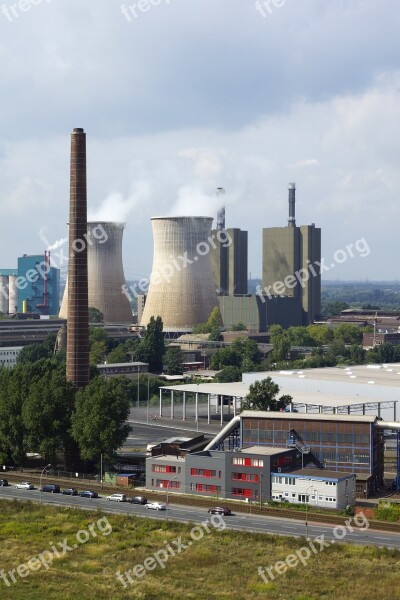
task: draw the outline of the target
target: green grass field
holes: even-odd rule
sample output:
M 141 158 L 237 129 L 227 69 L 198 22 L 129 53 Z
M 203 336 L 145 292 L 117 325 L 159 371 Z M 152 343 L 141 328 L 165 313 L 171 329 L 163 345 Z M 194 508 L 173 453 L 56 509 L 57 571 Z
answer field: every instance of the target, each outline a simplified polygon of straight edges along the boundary
M 73 598 L 119 600 L 128 599 L 148 600 L 217 599 L 325 600 L 395 600 L 400 598 L 400 552 L 347 545 L 333 545 L 310 558 L 305 566 L 300 564 L 266 584 L 258 574 L 258 566 L 269 567 L 305 545 L 305 540 L 219 530 L 209 524 L 210 534 L 203 528 L 190 535 L 191 525 L 161 522 L 156 520 L 136 518 L 25 503 L 0 501 L 0 569 L 5 571 L 10 587 L 0 578 L 0 598 L 16 600 L 61 600 Z M 149 570 L 139 569 L 140 578 L 131 573 L 132 583 L 126 583 L 126 589 L 116 577 L 117 570 L 123 573 L 143 563 L 147 558 Z M 164 569 L 152 556 L 161 549 L 169 556 Z M 47 551 L 51 552 L 54 547 L 59 555 L 46 570 Z M 20 566 L 20 573 L 14 572 L 16 583 L 6 574 Z M 180 536 L 187 549 L 180 547 L 177 540 Z

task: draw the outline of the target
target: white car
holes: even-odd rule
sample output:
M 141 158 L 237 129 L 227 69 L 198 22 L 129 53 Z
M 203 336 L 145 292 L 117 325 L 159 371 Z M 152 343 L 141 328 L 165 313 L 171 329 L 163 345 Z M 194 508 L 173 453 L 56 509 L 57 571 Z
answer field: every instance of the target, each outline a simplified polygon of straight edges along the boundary
M 116 493 L 118 494 L 113 494 L 107 497 L 106 499 L 109 501 L 125 502 L 126 501 L 126 497 L 125 494 L 120 494 Z
M 28 482 L 23 482 L 15 485 L 15 488 L 20 489 L 25 489 L 29 490 L 34 489 L 34 485 Z
M 166 510 L 167 507 L 166 504 L 165 504 L 158 502 L 151 502 L 145 505 L 147 509 L 160 510 Z

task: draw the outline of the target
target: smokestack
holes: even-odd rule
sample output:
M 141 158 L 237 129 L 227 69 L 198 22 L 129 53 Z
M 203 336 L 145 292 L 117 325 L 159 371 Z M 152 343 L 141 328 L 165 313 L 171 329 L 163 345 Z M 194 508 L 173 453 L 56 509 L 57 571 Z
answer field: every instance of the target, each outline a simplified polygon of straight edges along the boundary
M 289 193 L 289 212 L 288 227 L 294 227 L 296 226 L 295 215 L 295 200 L 296 188 L 295 183 L 289 183 L 288 187 Z
M 217 216 L 217 230 L 220 231 L 225 230 L 225 207 L 223 207 L 218 211 Z
M 67 360 L 66 367 L 66 378 L 78 388 L 85 387 L 89 381 L 89 340 L 87 250 L 86 234 L 87 230 L 87 196 L 86 173 L 86 135 L 82 128 L 74 128 L 71 137 L 70 194 L 69 239 L 68 294 Z

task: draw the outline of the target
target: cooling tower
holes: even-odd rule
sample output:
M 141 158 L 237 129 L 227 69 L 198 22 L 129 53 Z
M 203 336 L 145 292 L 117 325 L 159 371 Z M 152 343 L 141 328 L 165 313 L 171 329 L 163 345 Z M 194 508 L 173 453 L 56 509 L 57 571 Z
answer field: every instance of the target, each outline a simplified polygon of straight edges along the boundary
M 123 292 L 125 281 L 122 259 L 122 243 L 124 224 L 112 222 L 94 222 L 87 224 L 88 275 L 88 298 L 89 306 L 96 308 L 103 313 L 105 323 L 115 324 L 132 323 L 132 312 L 128 298 Z M 60 311 L 59 318 L 67 318 L 68 292 L 68 281 L 67 283 Z
M 8 286 L 9 277 L 1 274 L 0 279 L 0 313 L 7 314 L 9 310 L 9 284 Z
M 86 135 L 83 129 L 78 128 L 73 130 L 71 137 L 70 194 L 69 247 L 68 284 L 69 293 L 68 298 L 67 358 L 66 367 L 66 378 L 78 388 L 85 387 L 89 381 L 89 335 L 88 300 L 87 249 L 85 236 L 87 229 L 87 196 L 86 173 Z
M 206 322 L 211 312 L 218 304 L 213 279 L 210 255 L 210 246 L 212 218 L 206 217 L 157 217 L 152 219 L 154 243 L 154 252 L 152 272 L 148 294 L 140 325 L 147 325 L 152 316 L 162 318 L 165 331 L 178 332 L 191 331 L 194 325 Z
M 17 275 L 10 275 L 8 284 L 9 286 L 8 292 L 9 296 L 8 303 L 8 310 L 9 314 L 16 314 L 18 310 L 18 296 L 17 279 Z

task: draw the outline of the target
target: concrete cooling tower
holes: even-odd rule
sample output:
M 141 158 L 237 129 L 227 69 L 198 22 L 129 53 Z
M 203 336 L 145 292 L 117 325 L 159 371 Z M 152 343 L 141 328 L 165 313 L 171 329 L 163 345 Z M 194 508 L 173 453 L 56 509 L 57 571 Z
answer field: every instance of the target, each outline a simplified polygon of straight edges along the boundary
M 17 276 L 13 275 L 9 275 L 9 299 L 8 301 L 9 305 L 8 310 L 9 314 L 16 314 L 18 310 L 18 295 L 17 280 Z
M 190 332 L 195 325 L 206 322 L 213 308 L 218 305 L 213 278 L 210 256 L 210 246 L 212 218 L 206 217 L 154 217 L 152 221 L 154 244 L 153 266 L 147 298 L 140 324 L 146 326 L 152 316 L 162 318 L 165 331 L 176 332 Z
M 88 276 L 88 295 L 89 307 L 95 307 L 103 313 L 105 323 L 120 324 L 132 322 L 132 312 L 128 298 L 122 292 L 125 281 L 122 259 L 122 243 L 124 224 L 112 222 L 89 222 L 87 226 Z M 68 290 L 68 280 L 59 314 L 60 318 L 67 318 Z
M 7 314 L 9 309 L 9 277 L 4 275 L 0 275 L 0 313 Z

